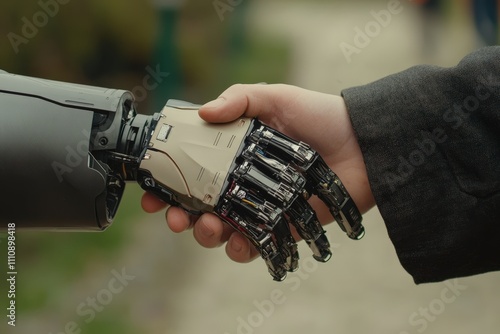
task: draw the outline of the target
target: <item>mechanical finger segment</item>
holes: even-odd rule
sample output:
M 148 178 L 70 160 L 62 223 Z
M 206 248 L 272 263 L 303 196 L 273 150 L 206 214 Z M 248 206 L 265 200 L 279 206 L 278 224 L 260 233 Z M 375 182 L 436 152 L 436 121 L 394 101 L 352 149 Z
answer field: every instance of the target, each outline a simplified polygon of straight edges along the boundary
M 311 192 L 317 195 L 329 208 L 331 213 L 343 231 L 352 239 L 361 239 L 364 234 L 364 228 L 361 224 L 361 215 L 355 204 L 339 178 L 329 167 L 324 161 L 319 154 L 308 145 L 302 142 L 298 142 L 275 130 L 264 125 L 260 124 L 249 136 L 249 140 L 260 148 L 256 153 L 262 152 L 277 158 L 281 161 L 289 161 L 295 168 L 304 173 L 308 181 L 303 191 L 307 199 L 307 194 Z
M 233 175 L 238 181 L 248 185 L 255 189 L 261 189 L 260 193 L 264 195 L 267 198 L 271 197 L 283 207 L 288 206 L 296 196 L 295 190 L 288 184 L 284 182 L 280 182 L 266 174 L 254 165 L 247 161 L 244 161 L 233 173 Z
M 298 197 L 286 212 L 290 221 L 295 227 L 300 236 L 306 241 L 313 253 L 313 256 L 317 261 L 324 262 L 328 261 L 332 255 L 329 242 L 325 234 L 325 232 L 314 211 L 304 198 Z
M 364 235 L 365 231 L 361 223 L 362 217 L 353 200 L 338 177 L 328 166 L 321 157 L 318 157 L 314 163 L 307 172 L 307 176 L 314 189 L 314 193 L 329 207 L 331 213 L 343 231 L 352 239 L 360 240 Z
M 290 230 L 281 210 L 273 204 L 262 199 L 257 192 L 247 188 L 233 181 L 229 190 L 224 198 L 224 202 L 219 211 L 219 215 L 232 226 L 245 235 L 259 251 L 266 262 L 269 271 L 275 280 L 282 281 L 286 275 L 286 271 L 292 271 L 296 269 L 298 265 L 298 256 L 297 245 L 291 235 Z
M 262 126 L 251 134 L 251 138 L 260 138 L 257 143 L 251 142 L 242 154 L 247 161 L 235 173 L 247 182 L 258 185 L 268 194 L 274 194 L 269 189 L 278 188 L 278 184 L 285 182 L 292 188 L 294 196 L 287 196 L 287 203 L 281 198 L 281 204 L 289 220 L 296 228 L 303 239 L 309 244 L 314 256 L 318 261 L 325 262 L 332 256 L 325 233 L 313 210 L 306 200 L 311 195 L 306 189 L 307 181 L 303 173 L 299 171 L 295 164 L 285 163 L 283 157 L 291 157 L 291 152 L 282 153 L 284 147 L 295 148 L 301 145 L 284 136 L 275 136 L 275 131 Z M 302 162 L 316 159 L 317 154 L 307 147 L 307 155 L 302 152 L 301 156 L 308 158 L 297 161 L 303 168 L 308 167 Z M 266 182 L 257 182 L 256 173 L 251 172 L 252 168 L 257 168 L 265 173 Z M 272 145 L 261 138 L 279 138 L 279 145 Z M 261 186 L 267 184 L 266 188 Z
M 279 252 L 282 254 L 284 262 L 283 265 L 286 271 L 293 271 L 297 269 L 298 265 L 298 252 L 296 243 L 291 233 L 288 223 L 283 214 L 283 210 L 273 203 L 266 200 L 259 190 L 248 188 L 234 181 L 229 192 L 226 196 L 238 211 L 244 213 L 246 217 L 255 222 L 264 230 L 272 234 Z
M 248 161 L 257 166 L 273 178 L 280 182 L 284 182 L 291 186 L 299 193 L 303 192 L 306 185 L 306 180 L 304 176 L 288 163 L 285 162 L 278 157 L 267 151 L 263 148 L 252 142 L 242 153 L 243 157 Z M 304 196 L 308 196 L 306 193 Z
M 310 146 L 302 142 L 295 141 L 282 133 L 264 125 L 261 125 L 249 135 L 249 140 L 252 142 L 259 145 L 266 151 L 275 155 L 285 161 L 289 161 L 297 167 L 300 171 L 304 171 L 308 169 L 314 161 L 317 155 L 315 151 L 310 148 Z
M 235 208 L 229 199 L 225 198 L 221 206 L 216 209 L 217 213 L 225 222 L 244 235 L 256 248 L 265 262 L 269 272 L 275 281 L 283 281 L 286 277 L 286 270 L 283 257 L 275 240 L 271 232 L 258 226 L 257 223 L 249 219 L 244 218 L 237 212 L 238 208 Z

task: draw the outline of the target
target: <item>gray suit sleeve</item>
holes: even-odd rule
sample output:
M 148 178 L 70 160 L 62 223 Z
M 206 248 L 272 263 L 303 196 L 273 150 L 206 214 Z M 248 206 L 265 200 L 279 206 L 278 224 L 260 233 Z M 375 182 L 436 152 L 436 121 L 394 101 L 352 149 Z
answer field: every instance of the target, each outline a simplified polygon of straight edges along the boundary
M 500 270 L 500 46 L 481 49 L 470 54 L 454 67 L 417 66 L 367 85 L 347 89 L 342 92 L 366 163 L 371 187 L 390 236 L 402 265 L 412 276 L 416 283 L 430 282 Z

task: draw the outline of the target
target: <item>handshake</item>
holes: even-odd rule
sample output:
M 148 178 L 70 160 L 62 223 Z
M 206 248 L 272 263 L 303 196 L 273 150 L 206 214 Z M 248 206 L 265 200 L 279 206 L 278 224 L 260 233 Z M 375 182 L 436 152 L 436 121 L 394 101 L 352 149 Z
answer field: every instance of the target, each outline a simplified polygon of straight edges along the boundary
M 342 98 L 284 85 L 235 85 L 224 92 L 219 99 L 200 107 L 186 102 L 170 100 L 161 111 L 151 116 L 137 113 L 130 92 L 79 85 L 13 75 L 0 70 L 0 125 L 0 155 L 5 163 L 1 165 L 0 183 L 8 197 L 2 202 L 1 228 L 14 221 L 19 229 L 104 230 L 112 223 L 127 182 L 138 182 L 146 191 L 142 203 L 144 209 L 150 213 L 169 206 L 166 219 L 172 231 L 179 232 L 193 226 L 195 239 L 203 246 L 214 247 L 227 241 L 227 254 L 234 260 L 244 262 L 261 255 L 274 279 L 280 281 L 299 265 L 296 239 L 303 238 L 310 247 L 316 260 L 326 262 L 332 255 L 322 225 L 334 219 L 351 239 L 360 239 L 364 233 L 361 215 L 354 201 L 364 210 L 373 204 L 362 156 Z M 25 188 L 36 203 L 27 211 L 24 205 Z M 355 191 L 353 199 L 333 169 L 348 180 L 347 187 Z
M 283 280 L 288 272 L 297 270 L 299 255 L 293 234 L 297 233 L 309 246 L 316 261 L 327 262 L 331 256 L 330 246 L 317 214 L 308 202 L 313 198 L 323 203 L 343 231 L 352 239 L 360 239 L 365 235 L 360 212 L 340 179 L 319 154 L 304 142 L 295 140 L 253 117 L 240 117 L 237 104 L 229 113 L 216 113 L 217 108 L 231 109 L 231 102 L 223 97 L 202 107 L 179 101 L 169 101 L 159 116 L 157 125 L 139 169 L 138 183 L 148 192 L 143 199 L 143 206 L 146 211 L 152 212 L 164 207 L 157 197 L 170 205 L 166 218 L 172 230 L 181 231 L 193 226 L 195 237 L 201 244 L 211 247 L 228 240 L 233 231 L 247 239 L 238 241 L 263 258 L 273 279 L 279 281 Z M 216 121 L 209 118 L 214 116 L 222 118 Z M 223 222 L 226 227 L 220 227 L 219 222 Z M 236 117 L 230 119 L 232 111 Z M 192 224 L 197 218 L 200 223 Z M 210 122 L 205 122 L 199 114 Z

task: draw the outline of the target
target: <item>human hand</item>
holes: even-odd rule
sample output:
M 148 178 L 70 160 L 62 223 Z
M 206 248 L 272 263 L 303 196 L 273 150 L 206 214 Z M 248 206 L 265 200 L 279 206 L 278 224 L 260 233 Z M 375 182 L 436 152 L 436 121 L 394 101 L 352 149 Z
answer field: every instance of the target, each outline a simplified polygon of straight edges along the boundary
M 288 85 L 259 85 L 234 85 L 221 94 L 219 98 L 204 105 L 199 111 L 199 116 L 208 122 L 222 123 L 234 120 L 242 116 L 251 117 L 258 117 L 261 121 L 295 139 L 305 142 L 318 152 L 333 171 L 339 176 L 361 212 L 365 212 L 375 204 L 369 185 L 363 158 L 342 97 L 311 91 Z M 169 207 L 166 214 L 167 222 L 172 231 L 181 232 L 193 227 L 193 235 L 200 245 L 209 248 L 216 247 L 226 243 L 226 252 L 229 257 L 238 262 L 247 262 L 253 259 L 259 254 L 253 245 L 242 235 L 223 222 L 214 214 L 206 213 L 198 217 L 190 215 L 179 207 Z M 309 201 L 322 224 L 330 223 L 333 218 L 324 203 L 316 197 L 312 197 Z M 143 209 L 148 212 L 156 212 L 165 208 L 166 204 L 149 193 L 145 193 L 142 200 Z

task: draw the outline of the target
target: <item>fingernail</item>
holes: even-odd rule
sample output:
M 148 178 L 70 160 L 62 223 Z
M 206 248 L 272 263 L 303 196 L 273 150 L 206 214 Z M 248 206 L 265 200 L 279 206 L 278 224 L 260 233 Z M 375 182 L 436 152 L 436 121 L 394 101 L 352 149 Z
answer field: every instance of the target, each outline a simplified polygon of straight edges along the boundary
M 203 105 L 203 108 L 216 108 L 222 105 L 225 101 L 225 99 L 221 97 L 218 98 L 207 103 Z
M 200 225 L 200 232 L 206 237 L 210 237 L 214 235 L 214 231 L 205 224 L 203 223 L 201 224 Z

